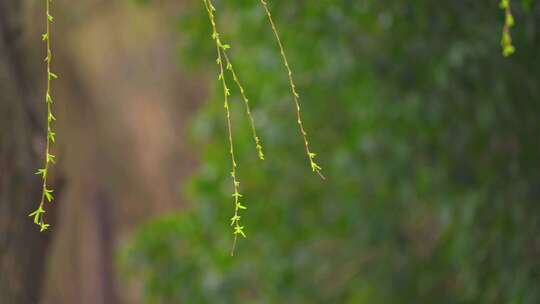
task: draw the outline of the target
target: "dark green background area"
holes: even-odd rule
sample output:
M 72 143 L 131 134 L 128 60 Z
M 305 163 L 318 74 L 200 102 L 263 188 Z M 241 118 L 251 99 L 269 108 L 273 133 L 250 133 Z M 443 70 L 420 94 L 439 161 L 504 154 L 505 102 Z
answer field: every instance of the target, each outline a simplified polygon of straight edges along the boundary
M 248 209 L 242 214 L 248 238 L 239 241 L 236 257 L 229 257 L 233 231 L 228 225 L 233 212 L 232 189 L 224 112 L 216 75 L 211 75 L 213 92 L 206 106 L 193 123 L 193 143 L 203 154 L 201 167 L 188 190 L 193 207 L 176 215 L 156 219 L 139 230 L 121 259 L 129 274 L 142 279 L 147 303 L 508 303 L 540 303 L 540 60 L 540 5 L 530 1 L 512 1 L 516 25 L 512 32 L 517 52 L 507 59 L 502 56 L 499 42 L 504 18 L 495 1 L 415 1 L 365 0 L 269 1 L 299 87 L 307 135 L 328 180 L 322 182 L 310 169 L 297 128 L 286 76 L 277 46 L 263 10 L 257 0 L 215 1 L 223 40 L 231 45 L 230 56 L 251 100 L 256 121 L 268 160 L 258 161 L 241 99 L 233 88 L 232 110 L 241 185 Z M 186 63 L 213 71 L 215 56 L 209 26 L 202 3 L 194 2 L 180 18 L 178 28 L 189 36 L 179 57 Z

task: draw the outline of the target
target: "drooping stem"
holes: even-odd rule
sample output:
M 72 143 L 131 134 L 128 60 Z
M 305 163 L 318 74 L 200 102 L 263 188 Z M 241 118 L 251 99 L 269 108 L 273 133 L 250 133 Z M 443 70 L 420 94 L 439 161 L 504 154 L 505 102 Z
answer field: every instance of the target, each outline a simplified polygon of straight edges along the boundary
M 503 56 L 507 57 L 511 55 L 515 52 L 515 48 L 512 43 L 512 39 L 511 35 L 510 30 L 514 25 L 514 18 L 511 11 L 510 0 L 501 0 L 499 6 L 504 12 L 505 19 L 502 34 L 501 43 L 503 54 Z
M 265 156 L 264 155 L 262 144 L 256 130 L 255 122 L 252 114 L 251 109 L 248 98 L 243 87 L 227 54 L 227 50 L 225 48 L 223 51 L 223 56 L 226 62 L 226 69 L 230 72 L 233 79 L 239 90 L 245 105 L 246 113 L 250 122 L 251 129 L 252 131 L 252 135 L 258 154 L 260 160 L 264 160 Z
M 240 210 L 247 209 L 244 205 L 241 204 L 240 199 L 242 196 L 239 191 L 240 187 L 240 183 L 237 176 L 237 164 L 235 154 L 232 129 L 231 114 L 229 106 L 229 101 L 230 91 L 227 85 L 224 69 L 223 55 L 230 46 L 221 42 L 215 19 L 215 8 L 210 0 L 203 0 L 203 2 L 207 11 L 210 23 L 212 27 L 212 39 L 215 41 L 217 56 L 216 62 L 218 66 L 218 78 L 221 82 L 223 90 L 224 102 L 228 133 L 229 146 L 229 150 L 231 161 L 231 175 L 233 182 L 233 187 L 234 191 L 232 195 L 234 198 L 234 214 L 231 220 L 231 225 L 233 228 L 234 239 L 231 252 L 231 255 L 234 255 L 236 245 L 238 236 L 246 237 L 244 230 L 244 226 L 240 226 Z
M 300 100 L 300 96 L 296 89 L 296 85 L 294 79 L 284 47 L 275 23 L 272 16 L 271 12 L 266 1 L 264 0 L 259 0 L 264 9 L 276 40 L 279 48 L 283 63 L 288 75 L 289 84 L 291 91 L 296 111 L 297 123 L 304 142 L 306 153 L 308 157 L 312 171 L 317 173 L 322 179 L 325 179 L 322 173 L 322 168 L 317 164 L 315 160 L 316 154 L 311 151 L 308 139 L 308 136 L 304 126 L 301 113 Z
M 51 71 L 51 66 L 53 57 L 51 43 L 51 26 L 54 20 L 53 16 L 51 14 L 51 4 L 52 0 L 45 0 L 46 4 L 46 32 L 42 35 L 42 39 L 46 44 L 46 56 L 44 60 L 46 65 L 47 77 L 45 99 L 47 115 L 46 122 L 46 141 L 44 167 L 37 170 L 36 174 L 42 176 L 42 193 L 38 209 L 28 215 L 34 219 L 34 223 L 40 226 L 40 231 L 42 232 L 48 229 L 49 225 L 45 223 L 44 216 L 45 212 L 45 201 L 52 202 L 54 198 L 53 195 L 53 189 L 48 189 L 48 179 L 50 166 L 55 163 L 55 157 L 51 152 L 51 146 L 55 141 L 56 134 L 53 130 L 52 124 L 56 119 L 52 111 L 52 105 L 53 103 L 51 85 L 52 80 L 59 77 Z

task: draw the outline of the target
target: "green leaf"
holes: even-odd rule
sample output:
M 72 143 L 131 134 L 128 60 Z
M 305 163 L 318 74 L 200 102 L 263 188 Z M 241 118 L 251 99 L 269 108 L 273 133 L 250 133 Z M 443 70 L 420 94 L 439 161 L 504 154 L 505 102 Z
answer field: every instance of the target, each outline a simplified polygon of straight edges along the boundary
M 42 209 L 41 206 L 39 208 L 28 215 L 29 217 L 33 217 L 35 219 L 33 219 L 35 224 L 39 224 L 39 219 L 41 215 L 45 213 L 45 210 Z
M 47 154 L 46 161 L 55 164 L 55 156 L 51 154 Z
M 47 135 L 48 139 L 50 139 L 54 144 L 55 140 L 55 137 L 56 133 L 52 131 L 49 131 Z
M 504 47 L 503 51 L 503 55 L 506 57 L 507 57 L 511 55 L 515 52 L 515 47 L 511 45 L 508 45 Z
M 236 198 L 240 198 L 244 196 L 243 195 L 237 192 L 233 193 L 232 196 Z
M 48 92 L 46 95 L 46 103 L 52 104 L 53 102 L 52 98 Z
M 232 217 L 231 220 L 231 226 L 233 226 L 236 222 L 240 221 L 241 217 L 238 215 L 236 215 Z
M 322 166 L 321 168 L 318 164 L 315 163 L 312 163 L 312 171 L 314 172 L 322 170 Z
M 47 34 L 49 33 L 44 33 L 46 34 L 42 34 L 42 41 L 44 41 L 48 40 L 49 35 Z
M 44 194 L 46 198 L 49 201 L 47 202 L 52 202 L 52 201 L 54 198 L 52 194 L 53 190 L 45 189 L 44 190 Z
M 240 203 L 237 203 L 236 206 L 238 209 L 241 209 L 244 210 L 248 208 Z
M 244 227 L 245 226 L 236 226 L 234 229 L 234 234 L 236 235 L 240 235 L 245 238 L 246 236 L 245 232 L 243 231 Z
M 509 27 L 513 27 L 514 25 L 514 20 L 513 15 L 509 14 L 506 14 L 506 21 L 505 21 L 507 26 Z
M 41 228 L 40 227 L 40 232 L 42 232 L 46 231 L 49 227 L 51 225 L 42 223 L 40 226 Z
M 44 177 L 45 179 L 47 172 L 47 170 L 43 168 L 39 169 L 34 173 L 37 175 L 41 175 L 43 179 Z

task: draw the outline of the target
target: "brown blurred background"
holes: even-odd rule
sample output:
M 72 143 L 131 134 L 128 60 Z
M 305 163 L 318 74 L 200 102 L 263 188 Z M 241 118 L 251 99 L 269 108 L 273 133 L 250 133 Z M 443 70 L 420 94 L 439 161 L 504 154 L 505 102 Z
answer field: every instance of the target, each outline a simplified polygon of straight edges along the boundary
M 181 188 L 182 182 L 196 166 L 196 159 L 190 151 L 187 136 L 188 119 L 202 99 L 204 90 L 201 79 L 192 74 L 184 75 L 177 63 L 178 59 L 176 46 L 179 38 L 173 28 L 174 17 L 182 7 L 181 1 L 166 1 L 142 8 L 129 1 L 83 1 L 76 6 L 58 1 L 56 5 L 65 17 L 57 24 L 56 49 L 59 54 L 57 64 L 63 79 L 56 98 L 62 101 L 60 117 L 64 117 L 59 137 L 64 171 L 70 182 L 65 188 L 64 196 L 59 202 L 63 221 L 57 224 L 57 235 L 47 273 L 48 277 L 44 303 L 96 303 L 129 302 L 130 292 L 117 293 L 118 283 L 113 274 L 113 251 L 137 224 L 154 215 L 182 207 Z M 55 267 L 68 262 L 73 267 Z
M 54 234 L 54 240 L 50 245 L 50 258 L 40 262 L 44 268 L 45 284 L 41 303 L 129 303 L 131 289 L 123 285 L 121 296 L 117 291 L 119 287 L 113 271 L 114 263 L 113 251 L 137 224 L 152 216 L 183 207 L 186 203 L 181 201 L 182 183 L 198 164 L 190 149 L 187 133 L 188 121 L 204 97 L 205 88 L 204 81 L 194 73 L 184 74 L 178 64 L 177 44 L 182 39 L 174 30 L 174 19 L 183 6 L 183 1 L 158 1 L 151 6 L 140 7 L 132 1 L 108 1 L 90 0 L 76 1 L 58 0 L 53 3 L 55 21 L 52 34 L 54 59 L 53 68 L 61 77 L 54 85 L 57 140 L 54 150 L 59 163 L 53 170 L 57 199 L 48 215 L 56 213 L 50 234 Z M 17 38 L 20 57 L 25 66 L 25 82 L 29 87 L 26 103 L 39 109 L 43 89 L 35 85 L 43 85 L 44 67 L 40 62 L 44 49 L 39 38 L 42 30 L 43 8 L 41 1 L 0 1 Z M 17 276 L 2 266 L 2 280 L 9 280 L 12 293 L 32 293 L 22 287 L 29 282 L 23 277 L 17 282 Z M 38 132 L 32 139 L 35 153 L 32 157 L 39 163 L 43 141 Z M 4 185 L 8 184 L 6 170 L 10 159 L 4 159 L 1 167 Z M 33 272 L 19 260 L 14 271 Z M 8 291 L 3 290 L 0 303 L 9 303 Z M 29 220 L 26 233 L 39 234 Z M 20 246 L 29 246 L 28 250 L 44 250 L 44 247 L 33 248 L 21 241 Z M 14 60 L 3 55 L 8 66 Z M 38 184 L 39 180 L 34 178 L 28 182 Z M 6 43 L 5 50 L 15 47 Z M 4 258 L 3 264 L 8 264 L 8 258 Z M 35 116 L 40 123 L 43 118 Z M 42 234 L 36 237 L 47 238 Z

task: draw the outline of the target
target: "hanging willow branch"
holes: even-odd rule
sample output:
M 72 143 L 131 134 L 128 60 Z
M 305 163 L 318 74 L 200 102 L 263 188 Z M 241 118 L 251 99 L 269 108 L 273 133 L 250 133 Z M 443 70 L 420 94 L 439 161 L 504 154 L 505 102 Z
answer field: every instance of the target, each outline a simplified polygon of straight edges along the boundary
M 316 154 L 311 151 L 310 149 L 307 132 L 306 133 L 302 118 L 300 104 L 300 96 L 296 89 L 296 85 L 294 80 L 292 71 L 289 64 L 280 36 L 267 3 L 265 0 L 259 0 L 264 9 L 276 40 L 279 48 L 283 63 L 288 75 L 289 83 L 296 111 L 296 115 L 298 126 L 304 142 L 306 153 L 308 157 L 312 171 L 317 173 L 323 180 L 325 178 L 321 172 L 322 168 L 317 164 L 315 160 Z
M 237 86 L 245 105 L 246 113 L 249 119 L 252 132 L 252 136 L 255 143 L 255 146 L 260 160 L 265 160 L 262 144 L 256 130 L 255 122 L 250 107 L 249 100 L 241 83 L 227 54 L 227 49 L 223 49 L 223 56 L 226 62 L 226 68 L 230 73 L 234 81 Z
M 244 102 L 247 115 L 251 125 L 252 135 L 259 158 L 264 161 L 264 154 L 260 138 L 257 134 L 255 123 L 250 107 L 249 100 L 238 76 L 228 55 L 229 45 L 222 42 L 217 26 L 215 14 L 216 10 L 211 0 L 202 0 L 208 16 L 212 31 L 211 38 L 215 42 L 217 57 L 216 62 L 218 66 L 218 79 L 221 83 L 223 90 L 224 105 L 226 117 L 228 133 L 229 149 L 231 161 L 231 175 L 233 180 L 234 214 L 231 218 L 231 225 L 233 228 L 234 241 L 232 247 L 231 255 L 233 255 L 236 247 L 238 236 L 246 237 L 245 228 L 240 222 L 241 220 L 240 211 L 247 209 L 239 200 L 243 197 L 240 193 L 240 183 L 238 179 L 237 164 L 234 147 L 230 108 L 229 103 L 230 92 L 224 70 L 228 71 L 237 87 Z M 325 179 L 321 172 L 322 168 L 315 161 L 316 154 L 311 151 L 301 115 L 300 99 L 289 63 L 282 43 L 268 6 L 264 0 L 260 0 L 263 6 L 278 44 L 282 59 L 288 75 L 289 83 L 296 111 L 297 122 L 303 139 L 306 151 L 312 171 L 316 172 L 320 177 Z
M 55 141 L 56 133 L 53 131 L 52 124 L 56 119 L 52 111 L 53 100 L 51 90 L 51 81 L 59 77 L 51 71 L 51 65 L 53 57 L 51 46 L 51 26 L 54 20 L 50 10 L 52 0 L 45 0 L 46 4 L 45 16 L 46 18 L 46 32 L 42 35 L 42 39 L 46 44 L 46 56 L 44 60 L 47 72 L 47 78 L 45 100 L 47 112 L 46 127 L 46 144 L 44 162 L 44 167 L 37 170 L 36 174 L 42 176 L 42 193 L 40 202 L 38 208 L 28 215 L 33 218 L 34 223 L 40 226 L 40 231 L 42 232 L 48 229 L 50 225 L 45 223 L 44 216 L 46 212 L 44 206 L 46 201 L 50 203 L 53 201 L 53 189 L 48 188 L 48 178 L 51 165 L 55 164 L 55 157 L 51 152 L 51 146 Z
M 505 19 L 503 27 L 501 42 L 502 52 L 503 52 L 503 56 L 507 57 L 511 55 L 515 52 L 515 47 L 513 46 L 512 39 L 510 31 L 514 24 L 514 18 L 511 11 L 510 0 L 501 0 L 499 6 L 504 12 Z
M 228 137 L 230 149 L 229 149 L 231 160 L 231 175 L 233 182 L 234 214 L 231 220 L 231 225 L 233 228 L 234 241 L 232 246 L 231 255 L 234 255 L 236 245 L 238 236 L 246 237 L 244 226 L 240 224 L 241 217 L 240 214 L 240 210 L 244 210 L 248 208 L 240 202 L 241 195 L 240 192 L 240 183 L 238 179 L 237 166 L 234 147 L 230 108 L 229 107 L 229 101 L 230 91 L 227 85 L 224 64 L 224 58 L 230 46 L 222 43 L 219 32 L 218 32 L 214 14 L 216 10 L 211 1 L 212 0 L 203 0 L 212 28 L 212 39 L 215 41 L 217 56 L 216 62 L 219 68 L 218 73 L 218 80 L 221 81 L 223 90 L 224 104 L 226 115 L 228 133 Z M 227 69 L 235 75 L 231 64 L 227 56 L 226 59 Z M 240 82 L 234 75 L 235 81 L 241 88 Z M 258 139 L 255 132 L 254 134 L 255 138 Z M 248 106 L 248 112 L 250 116 L 250 111 Z M 257 146 L 261 146 L 260 145 L 257 140 Z M 262 147 L 260 151 L 262 154 Z M 246 101 L 246 107 L 248 104 Z

